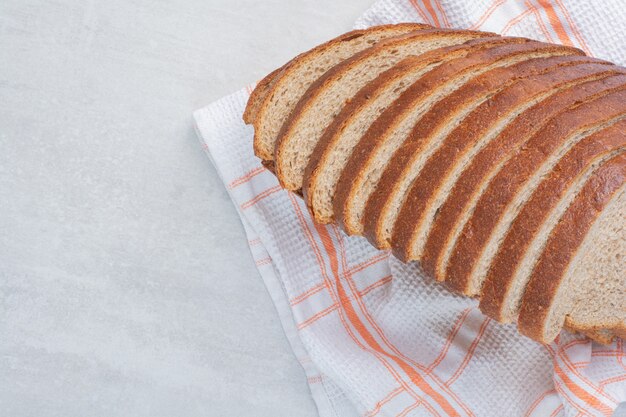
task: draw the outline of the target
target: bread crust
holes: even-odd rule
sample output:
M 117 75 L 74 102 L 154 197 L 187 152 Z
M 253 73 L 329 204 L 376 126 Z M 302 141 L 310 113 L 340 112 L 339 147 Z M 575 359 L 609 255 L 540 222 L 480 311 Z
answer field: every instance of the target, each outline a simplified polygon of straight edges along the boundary
M 262 128 L 263 118 L 269 110 L 269 99 L 279 85 L 283 82 L 288 82 L 291 75 L 304 65 L 309 65 L 314 62 L 314 59 L 329 49 L 340 43 L 349 41 L 367 34 L 375 32 L 393 32 L 390 36 L 421 29 L 432 27 L 426 24 L 410 23 L 402 23 L 377 26 L 367 29 L 350 31 L 300 54 L 281 67 L 269 74 L 257 84 L 248 101 L 244 114 L 244 122 L 255 125 L 254 150 L 256 155 L 262 159 L 271 160 L 274 155 L 270 152 L 266 152 L 261 141 L 260 132 Z
M 256 119 L 258 111 L 268 93 L 275 83 L 283 74 L 286 69 L 292 64 L 293 59 L 282 66 L 274 70 L 257 83 L 255 87 L 251 93 L 246 105 L 242 118 L 245 124 L 253 124 Z
M 482 257 L 485 247 L 501 217 L 519 191 L 525 189 L 527 181 L 562 142 L 566 138 L 575 132 L 608 123 L 626 112 L 626 90 L 620 90 L 564 112 L 552 119 L 538 132 L 524 144 L 523 148 L 512 159 L 507 162 L 490 183 L 486 191 L 482 194 L 474 212 L 464 227 L 453 249 L 446 271 L 445 282 L 449 288 L 462 294 L 475 295 L 470 287 L 477 263 Z
M 564 327 L 566 330 L 572 333 L 579 333 L 583 334 L 588 337 L 601 344 L 606 345 L 610 344 L 614 339 L 616 335 L 613 331 L 605 329 L 579 329 L 574 326 L 570 326 L 566 324 Z
M 585 326 L 575 322 L 568 316 L 566 316 L 563 328 L 571 332 L 578 332 L 585 335 L 602 344 L 610 344 L 617 336 L 626 340 L 626 324 L 618 325 L 607 323 L 597 326 Z
M 504 315 L 505 302 L 509 299 L 518 266 L 536 235 L 550 213 L 559 202 L 580 174 L 596 161 L 604 157 L 611 156 L 616 150 L 626 146 L 626 122 L 620 122 L 600 131 L 584 139 L 576 145 L 559 161 L 550 174 L 538 187 L 519 213 L 509 229 L 505 238 L 493 260 L 481 293 L 480 308 L 484 313 L 497 320 L 507 322 L 512 321 L 517 317 Z
M 549 343 L 558 335 L 546 328 L 552 305 L 558 296 L 560 287 L 564 284 L 566 270 L 580 247 L 593 223 L 618 190 L 623 187 L 626 180 L 626 158 L 625 154 L 620 154 L 603 165 L 588 182 L 572 203 L 558 225 L 553 231 L 539 261 L 532 272 L 531 277 L 523 297 L 518 322 L 518 328 L 520 332 L 540 342 Z
M 393 247 L 384 229 L 385 216 L 391 208 L 394 197 L 398 196 L 401 191 L 401 182 L 397 179 L 407 175 L 415 158 L 420 156 L 429 143 L 424 137 L 416 135 L 420 128 L 422 120 L 419 121 L 387 164 L 374 191 L 369 197 L 366 204 L 363 216 L 364 235 L 376 247 L 383 249 Z M 458 71 L 457 65 L 462 68 L 472 61 L 478 66 L 488 65 L 499 59 L 503 60 L 511 57 L 535 54 L 539 52 L 559 54 L 582 54 L 580 50 L 538 42 L 520 44 L 506 45 L 474 53 L 463 59 L 446 64 L 431 72 L 430 77 L 423 77 L 411 92 L 418 93 L 409 100 L 399 99 L 397 104 L 405 108 L 414 105 L 415 98 L 433 91 L 433 86 L 438 86 Z M 402 252 L 394 251 L 395 255 L 403 260 Z M 448 96 L 453 95 L 457 97 L 463 95 L 452 92 Z
M 346 104 L 332 124 L 327 127 L 323 135 L 316 145 L 305 170 L 305 181 L 303 189 L 307 204 L 316 220 L 321 223 L 328 223 L 334 219 L 330 217 L 324 217 L 316 208 L 313 203 L 313 197 L 323 166 L 330 157 L 333 147 L 341 138 L 342 133 L 349 123 L 370 100 L 385 91 L 386 86 L 401 78 L 407 73 L 419 68 L 423 68 L 439 61 L 452 59 L 466 51 L 482 49 L 504 43 L 529 42 L 531 40 L 520 38 L 505 38 L 498 36 L 481 38 L 467 42 L 463 44 L 439 48 L 418 56 L 413 56 L 406 58 L 396 65 L 383 73 L 359 91 L 355 97 Z
M 469 98 L 491 93 L 503 91 L 485 102 L 464 118 L 456 128 L 442 138 L 442 144 L 425 163 L 409 190 L 395 224 L 392 240 L 395 250 L 403 259 L 412 260 L 422 258 L 423 242 L 427 239 L 427 223 L 431 222 L 437 208 L 432 200 L 441 193 L 440 186 L 468 151 L 475 146 L 502 116 L 508 116 L 516 107 L 533 98 L 553 91 L 560 86 L 570 84 L 575 80 L 588 79 L 602 73 L 608 76 L 611 64 L 604 62 L 584 64 L 584 60 L 565 61 L 557 59 L 537 59 L 528 61 L 509 67 L 494 70 L 482 76 L 458 90 L 456 94 L 439 103 L 420 122 L 415 131 L 415 137 L 430 137 L 449 123 L 449 114 L 464 107 L 464 99 L 453 100 L 457 94 Z M 506 88 L 502 91 L 500 86 L 510 84 L 518 88 Z M 558 62 L 547 67 L 549 62 Z
M 308 113 L 317 97 L 351 69 L 356 67 L 365 59 L 383 51 L 420 40 L 448 37 L 466 37 L 470 39 L 474 37 L 486 37 L 495 35 L 486 32 L 440 29 L 424 29 L 381 41 L 374 46 L 358 53 L 332 68 L 314 82 L 307 90 L 281 128 L 274 149 L 274 160 L 276 164 L 276 172 L 281 185 L 288 190 L 297 189 L 296 185 L 288 183 L 284 177 L 284 172 L 288 167 L 281 156 L 291 144 L 291 138 L 299 123 Z
M 388 30 L 390 28 L 396 29 L 405 27 L 409 30 L 425 29 L 431 26 L 426 24 L 402 23 L 376 26 L 367 29 L 350 31 L 318 46 L 308 51 L 301 53 L 282 66 L 274 70 L 257 83 L 248 100 L 242 118 L 244 123 L 254 125 L 260 109 L 268 95 L 272 92 L 275 85 L 292 66 L 297 63 L 301 63 L 305 59 L 309 59 L 314 56 L 318 56 L 340 42 L 344 42 L 350 40 L 367 32 Z M 254 145 L 254 153 L 264 161 L 271 162 L 274 154 L 265 154 L 265 151 L 261 148 L 259 136 L 255 136 Z M 270 158 L 265 160 L 260 154 Z M 272 168 L 271 172 L 275 173 L 272 162 Z
M 425 271 L 442 279 L 445 277 L 444 252 L 447 246 L 453 244 L 453 235 L 457 228 L 457 223 L 464 212 L 474 210 L 468 206 L 479 187 L 502 160 L 512 153 L 549 120 L 554 116 L 566 110 L 576 103 L 581 103 L 623 87 L 626 83 L 626 75 L 618 75 L 588 82 L 555 94 L 532 107 L 524 112 L 511 122 L 502 132 L 474 157 L 469 166 L 465 168 L 463 175 L 458 179 L 444 203 L 439 209 L 426 241 L 421 262 Z M 473 140 L 469 136 L 466 140 Z
M 368 167 L 372 165 L 375 161 L 375 150 L 379 140 L 381 130 L 384 129 L 391 124 L 394 117 L 394 111 L 388 110 L 374 123 L 378 125 L 378 129 L 373 127 L 360 139 L 359 143 L 355 148 L 344 168 L 340 177 L 334 197 L 333 204 L 335 219 L 343 228 L 349 234 L 360 234 L 362 231 L 355 228 L 351 225 L 355 216 L 352 212 L 352 207 L 353 203 L 359 196 L 360 188 L 365 180 Z M 571 57 L 563 57 L 557 58 L 563 61 L 578 60 L 588 62 L 589 57 L 583 56 L 575 56 Z

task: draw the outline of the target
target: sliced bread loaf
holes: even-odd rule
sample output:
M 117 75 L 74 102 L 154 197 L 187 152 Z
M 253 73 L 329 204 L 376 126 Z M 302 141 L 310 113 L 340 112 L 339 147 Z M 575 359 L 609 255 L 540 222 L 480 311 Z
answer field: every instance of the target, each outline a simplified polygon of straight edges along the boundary
M 263 159 L 269 160 L 273 159 L 274 144 L 280 128 L 308 87 L 328 70 L 337 64 L 363 50 L 371 47 L 382 40 L 430 27 L 428 25 L 408 23 L 404 24 L 378 26 L 368 29 L 349 32 L 299 55 L 277 70 L 271 73 L 260 82 L 251 95 L 244 116 L 245 123 L 253 123 L 255 128 L 254 147 L 256 155 Z
M 523 38 L 506 38 L 497 36 L 472 40 L 463 44 L 436 49 L 421 55 L 407 58 L 383 73 L 359 91 L 343 108 L 339 114 L 326 129 L 312 153 L 305 171 L 303 189 L 306 201 L 317 222 L 325 223 L 332 221 L 333 217 L 332 201 L 336 185 L 343 168 L 358 141 L 379 115 L 408 88 L 424 74 L 446 62 L 466 56 L 470 52 L 484 49 L 503 44 L 531 42 Z
M 427 238 L 422 258 L 422 265 L 426 271 L 438 277 L 444 277 L 446 268 L 456 242 L 473 212 L 480 197 L 495 176 L 514 153 L 519 148 L 551 119 L 568 108 L 626 87 L 626 75 L 616 75 L 586 82 L 565 90 L 557 92 L 553 95 L 528 109 L 509 123 L 503 131 L 475 156 L 456 183 L 438 212 Z
M 543 74 L 536 68 L 546 64 L 546 59 L 528 61 L 509 67 L 492 71 L 476 79 L 439 103 L 423 117 L 414 134 L 427 143 L 440 143 L 439 148 L 430 156 L 416 175 L 406 195 L 394 226 L 392 237 L 395 252 L 403 259 L 412 260 L 422 259 L 424 245 L 436 214 L 455 184 L 474 157 L 479 152 L 505 128 L 507 124 L 525 110 L 557 92 L 591 79 L 605 77 L 615 71 L 610 68 L 619 68 L 605 61 L 585 64 L 583 60 L 574 60 L 551 67 Z M 537 71 L 541 74 L 519 79 L 530 71 Z M 461 120 L 458 116 L 475 107 L 473 111 Z M 461 95 L 462 99 L 456 99 L 456 95 Z
M 519 321 L 524 332 L 541 341 L 550 341 L 563 326 L 606 343 L 616 335 L 626 336 L 626 281 L 623 258 L 626 248 L 626 134 L 626 73 L 624 69 L 582 55 L 574 49 L 484 33 L 436 29 L 407 25 L 391 25 L 364 31 L 354 31 L 299 56 L 264 78 L 252 93 L 243 119 L 255 125 L 255 147 L 263 165 L 276 174 L 284 187 L 302 193 L 317 222 L 345 221 L 348 233 L 365 233 L 385 247 L 391 244 L 401 260 L 419 259 L 424 269 L 447 281 L 452 289 L 470 296 L 482 293 L 481 309 L 500 320 L 513 321 L 521 310 Z
M 558 55 L 571 55 L 580 52 L 577 50 L 536 42 L 524 44 L 502 46 L 468 55 L 463 61 L 474 61 L 475 65 L 465 78 L 460 78 L 438 71 L 432 75 L 437 78 L 452 79 L 446 83 L 447 89 L 442 88 L 430 89 L 430 85 L 438 85 L 432 82 L 424 83 L 427 89 L 425 95 L 435 99 L 424 100 L 426 105 L 419 106 L 423 109 L 414 122 L 409 133 L 402 133 L 403 141 L 394 153 L 387 158 L 381 158 L 380 163 L 384 164 L 384 169 L 374 190 L 368 197 L 363 214 L 364 235 L 379 248 L 389 248 L 392 229 L 409 187 L 427 159 L 441 145 L 441 141 L 425 136 L 421 136 L 420 129 L 423 117 L 439 100 L 452 93 L 455 97 L 470 97 L 459 108 L 459 113 L 454 115 L 450 123 L 457 123 L 489 96 L 489 91 L 483 91 L 473 97 L 471 91 L 466 92 L 464 84 L 489 70 L 511 66 L 521 62 Z M 526 74 L 531 73 L 537 64 L 528 66 Z M 508 73 L 510 77 L 517 77 L 518 71 L 512 71 Z M 496 89 L 501 87 L 495 83 L 491 86 Z
M 566 327 L 573 327 L 587 334 L 605 328 L 619 337 L 626 338 L 626 263 L 623 258 L 626 253 L 626 189 L 622 186 L 603 213 L 582 245 L 580 251 L 581 259 L 577 260 L 577 265 L 570 270 L 573 277 L 580 277 L 591 280 L 596 285 L 576 286 L 578 294 L 574 297 L 575 301 L 572 308 L 566 316 Z M 607 287 L 615 288 L 607 292 Z
M 584 139 L 573 147 L 557 164 L 550 175 L 543 180 L 523 207 L 511 225 L 493 260 L 481 293 L 480 308 L 486 314 L 502 322 L 510 322 L 516 320 L 519 309 L 519 304 L 531 272 L 543 250 L 552 230 L 570 204 L 594 172 L 607 160 L 624 151 L 626 144 L 626 121 L 621 121 Z
M 466 68 L 468 72 L 459 71 L 456 75 L 456 66 L 464 64 L 457 62 L 443 65 L 425 75 L 420 81 L 409 88 L 373 122 L 354 148 L 338 180 L 333 202 L 333 208 L 336 217 L 348 234 L 363 234 L 363 215 L 366 203 L 374 190 L 390 158 L 405 140 L 419 119 L 437 99 L 480 73 L 483 69 L 477 69 L 469 64 Z M 508 61 L 495 62 L 495 58 L 483 55 L 483 61 L 495 65 L 505 65 Z M 580 54 L 579 51 L 560 49 L 553 54 Z M 439 90 L 434 94 L 433 89 L 440 86 Z M 495 53 L 502 53 L 501 49 Z
M 589 102 L 581 104 L 558 115 L 528 141 L 502 168 L 490 183 L 476 205 L 475 209 L 460 235 L 453 249 L 446 271 L 445 281 L 450 288 L 462 294 L 475 295 L 479 293 L 492 259 L 510 225 L 539 183 L 552 169 L 561 158 L 566 153 L 577 143 L 586 137 L 626 117 L 626 90 L 620 90 Z
M 289 190 L 297 190 L 302 186 L 305 167 L 313 150 L 324 130 L 338 114 L 343 106 L 364 86 L 380 74 L 408 56 L 419 55 L 435 48 L 462 43 L 471 39 L 494 35 L 482 32 L 443 30 L 422 30 L 384 41 L 346 60 L 334 67 L 311 85 L 280 130 L 274 151 L 274 158 L 277 176 L 283 187 Z
M 622 334 L 626 326 L 626 314 L 624 302 L 626 298 L 626 263 L 623 258 L 626 251 L 626 157 L 622 153 L 603 165 L 590 179 L 572 203 L 553 232 L 532 274 L 523 297 L 518 322 L 519 331 L 543 343 L 552 343 L 566 321 L 569 327 L 595 329 L 599 328 L 610 329 L 615 328 Z

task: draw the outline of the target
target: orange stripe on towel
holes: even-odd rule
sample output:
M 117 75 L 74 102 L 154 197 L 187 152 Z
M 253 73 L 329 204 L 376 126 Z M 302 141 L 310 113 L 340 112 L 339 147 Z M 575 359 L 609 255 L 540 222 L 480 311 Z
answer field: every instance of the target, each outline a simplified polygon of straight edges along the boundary
M 557 35 L 561 43 L 570 46 L 574 46 L 574 44 L 567 34 L 566 30 L 556 13 L 552 5 L 549 0 L 537 0 L 539 5 L 542 7 L 548 17 L 550 23 Z

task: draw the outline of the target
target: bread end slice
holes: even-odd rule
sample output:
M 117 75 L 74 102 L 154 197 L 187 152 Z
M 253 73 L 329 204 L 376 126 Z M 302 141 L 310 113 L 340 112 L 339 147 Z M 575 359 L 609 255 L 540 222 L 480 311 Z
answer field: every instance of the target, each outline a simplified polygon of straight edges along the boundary
M 581 245 L 579 258 L 570 270 L 574 282 L 572 287 L 576 290 L 575 301 L 573 307 L 566 316 L 567 325 L 581 330 L 605 328 L 620 333 L 626 330 L 626 185 L 622 188 L 602 212 L 599 218 L 590 230 L 585 242 Z M 576 285 L 582 279 L 582 285 Z
M 625 301 L 626 297 L 626 263 L 623 258 L 625 252 L 626 230 L 626 156 L 620 154 L 602 166 L 590 180 L 568 209 L 561 221 L 552 233 L 542 255 L 533 272 L 523 297 L 518 323 L 520 332 L 540 342 L 549 343 L 554 340 L 564 325 L 578 329 L 617 329 L 623 331 L 626 321 Z

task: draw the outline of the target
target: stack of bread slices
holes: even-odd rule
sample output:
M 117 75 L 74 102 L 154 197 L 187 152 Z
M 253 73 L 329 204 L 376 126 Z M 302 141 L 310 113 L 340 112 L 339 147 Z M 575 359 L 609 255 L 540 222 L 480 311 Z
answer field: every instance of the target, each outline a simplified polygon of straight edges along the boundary
M 352 31 L 300 55 L 264 78 L 252 93 L 243 120 L 254 126 L 254 151 L 268 169 L 275 173 L 284 188 L 302 195 L 316 221 L 323 223 L 336 222 L 350 235 L 363 235 L 379 249 L 390 249 L 401 261 L 418 261 L 425 273 L 458 293 L 479 298 L 481 311 L 501 322 L 516 322 L 521 333 L 541 342 L 550 343 L 564 327 L 606 343 L 626 333 L 626 68 L 587 56 L 579 49 L 479 31 L 441 29 L 409 23 Z

